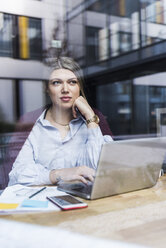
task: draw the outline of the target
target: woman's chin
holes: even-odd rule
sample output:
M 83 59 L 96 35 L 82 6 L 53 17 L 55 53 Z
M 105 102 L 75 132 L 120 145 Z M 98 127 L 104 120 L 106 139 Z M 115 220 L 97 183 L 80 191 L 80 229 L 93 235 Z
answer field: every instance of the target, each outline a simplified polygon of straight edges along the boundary
M 63 103 L 60 105 L 62 109 L 67 110 L 73 109 L 72 108 L 73 104 L 69 103 Z

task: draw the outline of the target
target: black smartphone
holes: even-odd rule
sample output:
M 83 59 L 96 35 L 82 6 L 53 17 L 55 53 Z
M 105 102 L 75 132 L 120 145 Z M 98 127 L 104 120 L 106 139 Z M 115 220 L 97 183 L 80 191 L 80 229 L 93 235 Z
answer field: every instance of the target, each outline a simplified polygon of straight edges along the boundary
M 85 203 L 70 195 L 61 195 L 59 196 L 51 196 L 47 197 L 48 201 L 49 199 L 50 201 L 58 206 L 63 210 L 68 210 L 75 209 L 84 208 L 88 206 L 87 203 Z

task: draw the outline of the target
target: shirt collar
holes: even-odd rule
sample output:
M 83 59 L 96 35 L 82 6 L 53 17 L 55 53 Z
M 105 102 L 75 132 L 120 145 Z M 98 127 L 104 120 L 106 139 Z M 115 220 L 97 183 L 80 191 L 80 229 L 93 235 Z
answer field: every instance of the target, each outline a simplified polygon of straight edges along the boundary
M 86 123 L 86 121 L 83 116 L 79 113 L 77 114 L 77 118 L 71 120 L 69 124 L 71 129 L 71 132 L 73 128 L 71 127 L 73 127 L 80 122 L 82 123 L 82 121 Z M 45 119 L 46 113 L 48 109 L 45 109 L 39 117 L 36 122 L 40 122 L 43 126 L 53 126 L 49 123 L 50 122 Z
M 50 126 L 50 124 L 45 118 L 45 114 L 46 116 L 47 109 L 45 109 L 39 117 L 36 122 L 40 122 L 43 126 Z

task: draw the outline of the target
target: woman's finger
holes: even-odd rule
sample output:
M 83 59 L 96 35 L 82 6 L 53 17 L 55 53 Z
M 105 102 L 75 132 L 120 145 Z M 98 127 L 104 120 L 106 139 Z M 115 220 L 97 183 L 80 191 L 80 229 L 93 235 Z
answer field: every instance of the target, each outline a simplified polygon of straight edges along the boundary
M 94 181 L 94 177 L 92 175 L 88 175 L 86 178 L 90 181 L 93 182 Z
M 85 184 L 88 184 L 88 181 L 84 178 L 86 177 L 80 176 L 78 174 L 78 177 L 77 175 L 75 179 L 80 181 Z

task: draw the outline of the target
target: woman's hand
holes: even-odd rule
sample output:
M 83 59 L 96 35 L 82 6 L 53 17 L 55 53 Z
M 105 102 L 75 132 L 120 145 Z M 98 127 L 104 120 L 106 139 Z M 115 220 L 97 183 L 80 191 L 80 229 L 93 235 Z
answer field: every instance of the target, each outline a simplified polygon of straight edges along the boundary
M 94 112 L 90 106 L 85 98 L 81 96 L 79 96 L 75 101 L 72 108 L 73 114 L 73 115 L 76 119 L 77 115 L 77 113 L 76 109 L 80 110 L 79 111 L 85 118 L 87 120 L 93 117 L 94 116 Z
M 81 96 L 79 96 L 75 101 L 72 108 L 74 118 L 78 117 L 77 116 L 77 108 L 81 114 L 86 120 L 88 124 L 87 123 L 88 128 L 97 128 L 98 126 L 98 124 L 99 120 L 98 122 L 94 121 L 95 120 L 89 122 L 89 120 L 94 119 L 94 117 L 96 117 L 94 112 L 92 108 L 90 106 L 86 100 L 86 99 Z
M 95 173 L 95 170 L 86 166 L 81 166 L 77 167 L 71 168 L 66 168 L 62 169 L 52 170 L 50 173 L 50 179 L 53 185 L 54 184 L 58 183 L 60 180 L 67 181 L 72 181 L 77 180 L 82 182 L 86 184 L 88 183 L 88 180 L 92 182 L 93 182 Z

